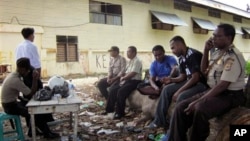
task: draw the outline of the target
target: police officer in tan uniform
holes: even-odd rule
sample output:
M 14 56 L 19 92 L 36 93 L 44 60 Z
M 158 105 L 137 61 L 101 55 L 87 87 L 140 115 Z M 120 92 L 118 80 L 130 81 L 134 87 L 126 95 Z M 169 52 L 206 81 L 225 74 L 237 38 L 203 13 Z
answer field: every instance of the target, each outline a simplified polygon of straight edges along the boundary
M 244 71 L 245 65 L 245 61 L 241 52 L 233 45 L 233 41 L 235 36 L 235 29 L 232 25 L 226 24 L 222 24 L 217 27 L 213 34 L 213 37 L 208 40 L 205 45 L 204 52 L 201 64 L 201 70 L 207 77 L 207 84 L 209 85 L 210 89 L 202 93 L 190 98 L 183 101 L 177 104 L 173 115 L 171 120 L 169 133 L 169 137 L 168 141 L 187 141 L 187 131 L 192 125 L 192 129 L 189 136 L 191 141 L 205 141 L 209 133 L 209 119 L 214 117 L 219 116 L 227 112 L 231 109 L 241 105 L 245 103 L 245 98 L 243 92 L 243 88 L 245 84 L 244 79 L 245 72 Z M 208 59 L 210 49 L 215 47 L 216 51 L 212 53 L 210 59 Z

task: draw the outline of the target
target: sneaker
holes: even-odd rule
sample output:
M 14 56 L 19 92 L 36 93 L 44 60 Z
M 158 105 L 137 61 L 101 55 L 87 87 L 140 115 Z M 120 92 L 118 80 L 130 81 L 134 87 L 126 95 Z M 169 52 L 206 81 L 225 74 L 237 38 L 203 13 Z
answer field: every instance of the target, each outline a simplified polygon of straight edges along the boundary
M 161 141 L 168 141 L 169 135 L 168 134 L 164 134 L 161 138 Z
M 151 122 L 147 127 L 146 125 L 146 128 L 153 129 L 158 128 L 158 127 L 155 123 Z
M 102 115 L 107 115 L 109 113 L 105 111 L 100 114 Z

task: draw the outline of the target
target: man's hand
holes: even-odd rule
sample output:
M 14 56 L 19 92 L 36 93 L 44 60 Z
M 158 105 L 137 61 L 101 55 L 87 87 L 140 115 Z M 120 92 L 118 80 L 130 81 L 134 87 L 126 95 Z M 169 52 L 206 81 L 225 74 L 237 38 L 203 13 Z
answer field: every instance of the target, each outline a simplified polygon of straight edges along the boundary
M 160 91 L 159 87 L 155 85 L 153 86 L 152 86 L 156 91 Z
M 109 84 L 113 83 L 112 80 L 112 78 L 107 78 L 107 83 Z
M 184 108 L 184 112 L 188 115 L 193 112 L 194 112 L 195 108 L 196 103 L 197 105 L 198 100 L 194 100 L 196 101 L 191 102 L 185 110 Z
M 124 81 L 125 79 L 125 77 L 121 77 L 120 80 L 120 81 Z
M 211 36 L 206 42 L 205 44 L 205 48 L 203 48 L 207 51 L 208 51 L 214 47 L 213 42 L 213 38 Z
M 175 93 L 172 97 L 172 101 L 176 102 L 178 97 L 180 94 L 178 91 L 176 92 Z
M 33 79 L 37 80 L 37 78 L 38 80 L 40 76 L 38 71 L 37 70 L 33 70 L 33 74 L 32 75 Z
M 161 79 L 160 82 L 164 84 L 166 84 L 166 85 L 171 83 L 171 78 L 169 77 L 165 77 Z

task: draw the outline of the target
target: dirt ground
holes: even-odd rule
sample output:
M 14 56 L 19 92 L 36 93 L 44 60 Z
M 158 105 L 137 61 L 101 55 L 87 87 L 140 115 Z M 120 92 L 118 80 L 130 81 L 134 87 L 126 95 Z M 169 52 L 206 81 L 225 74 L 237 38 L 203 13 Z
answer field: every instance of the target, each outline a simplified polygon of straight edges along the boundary
M 153 140 L 158 141 L 164 133 L 164 129 L 151 130 L 143 127 L 151 121 L 148 121 L 144 123 L 133 128 L 127 128 L 133 125 L 135 120 L 139 119 L 141 115 L 141 111 L 135 111 L 126 109 L 127 113 L 125 117 L 120 120 L 112 120 L 112 114 L 105 116 L 99 114 L 104 111 L 106 102 L 104 98 L 100 95 L 99 91 L 95 88 L 95 82 L 100 78 L 96 77 L 84 77 L 86 78 L 72 79 L 72 81 L 76 88 L 76 92 L 78 96 L 82 99 L 82 102 L 78 116 L 79 117 L 78 128 L 78 141 L 131 141 L 142 140 L 144 141 L 149 140 Z M 69 141 L 73 134 L 73 130 L 71 129 L 68 121 L 69 117 L 69 113 L 55 113 L 54 116 L 57 122 L 61 122 L 62 123 L 51 125 L 50 127 L 53 131 L 58 133 L 62 136 L 59 138 L 51 141 Z M 32 139 L 26 136 L 27 131 L 27 127 L 25 127 L 25 122 L 23 117 L 22 119 L 22 123 L 25 135 L 27 140 L 31 140 Z M 38 136 L 37 140 L 43 141 L 47 140 L 42 137 L 42 136 Z M 4 124 L 5 128 L 10 128 L 9 122 Z M 1 106 L 0 111 L 2 111 Z

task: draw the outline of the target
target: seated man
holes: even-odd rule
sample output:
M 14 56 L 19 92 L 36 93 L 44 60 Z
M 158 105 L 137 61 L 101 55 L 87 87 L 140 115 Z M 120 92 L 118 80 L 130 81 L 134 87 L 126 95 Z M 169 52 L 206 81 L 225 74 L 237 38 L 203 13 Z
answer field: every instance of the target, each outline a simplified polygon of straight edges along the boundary
M 116 83 L 120 83 L 119 82 L 120 77 L 124 74 L 126 65 L 126 59 L 123 57 L 119 55 L 119 48 L 115 46 L 112 46 L 110 50 L 109 50 L 111 58 L 110 59 L 108 72 L 108 76 L 105 78 L 101 79 L 97 85 L 98 88 L 101 93 L 105 98 L 107 101 L 108 97 L 108 93 L 107 88 Z
M 39 73 L 35 70 L 33 70 L 32 80 L 32 84 L 31 89 L 25 85 L 23 81 L 22 82 L 22 77 L 25 77 L 31 71 L 31 67 L 30 62 L 28 58 L 21 58 L 16 61 L 17 68 L 16 72 L 13 72 L 8 75 L 5 79 L 2 85 L 1 100 L 3 109 L 7 114 L 20 115 L 27 118 L 30 118 L 27 107 L 23 106 L 24 105 L 17 101 L 17 98 L 20 92 L 27 96 L 31 96 L 35 94 L 37 89 L 37 85 L 38 85 L 37 81 L 39 78 Z M 47 124 L 47 121 L 40 115 L 35 115 L 36 126 L 42 131 L 45 138 L 55 138 L 60 136 L 56 133 L 52 133 Z M 29 130 L 28 135 L 31 136 L 31 128 L 29 128 Z
M 137 86 L 141 81 L 142 65 L 141 61 L 136 57 L 137 53 L 137 51 L 136 47 L 132 46 L 130 46 L 129 48 L 128 46 L 127 57 L 130 59 L 127 65 L 125 75 L 124 73 L 120 79 L 120 83 L 117 83 L 111 86 L 110 88 L 109 95 L 106 107 L 106 110 L 104 114 L 110 113 L 115 111 L 114 119 L 118 119 L 122 118 L 125 114 L 126 99 L 131 93 L 131 92 L 135 90 Z M 116 110 L 115 108 L 116 106 Z
M 233 41 L 235 36 L 235 29 L 232 25 L 226 24 L 217 25 L 217 29 L 213 32 L 213 38 L 211 38 L 206 42 L 204 50 L 204 54 L 201 65 L 202 72 L 206 72 L 207 76 L 207 82 L 210 88 L 209 90 L 193 97 L 185 100 L 177 104 L 173 115 L 171 119 L 170 129 L 169 136 L 169 141 L 187 141 L 187 131 L 192 125 L 192 129 L 189 136 L 191 141 L 205 141 L 209 134 L 209 119 L 214 117 L 219 116 L 227 112 L 231 109 L 245 103 L 245 99 L 243 91 L 245 84 L 244 78 L 245 74 L 244 68 L 245 66 L 245 61 L 243 56 L 241 52 L 233 45 Z M 209 50 L 213 48 L 215 47 L 218 49 L 212 53 L 210 60 L 208 62 Z
M 202 53 L 192 48 L 187 47 L 183 38 L 179 36 L 174 36 L 170 41 L 170 47 L 174 55 L 175 54 L 178 58 L 179 56 L 180 71 L 180 75 L 178 77 L 174 78 L 169 78 L 171 77 L 164 78 L 164 83 L 168 84 L 163 89 L 161 93 L 159 101 L 155 115 L 154 121 L 150 123 L 149 127 L 151 128 L 158 127 L 168 128 L 168 122 L 169 122 L 166 117 L 168 109 L 170 105 L 171 101 L 176 101 L 178 102 L 185 99 L 190 97 L 197 93 L 205 91 L 207 88 L 205 79 L 202 74 L 200 70 L 200 64 L 202 57 Z
M 175 77 L 177 74 L 178 73 L 177 66 L 178 65 L 176 60 L 173 56 L 167 55 L 165 55 L 165 51 L 163 47 L 160 45 L 155 45 L 157 46 L 153 47 L 152 52 L 155 58 L 155 61 L 152 62 L 149 71 L 150 76 L 149 81 L 149 83 L 144 83 L 146 82 L 141 83 L 138 85 L 138 89 L 140 92 L 140 93 L 152 96 L 154 96 L 158 97 L 161 91 L 163 85 L 163 81 L 165 77 Z

